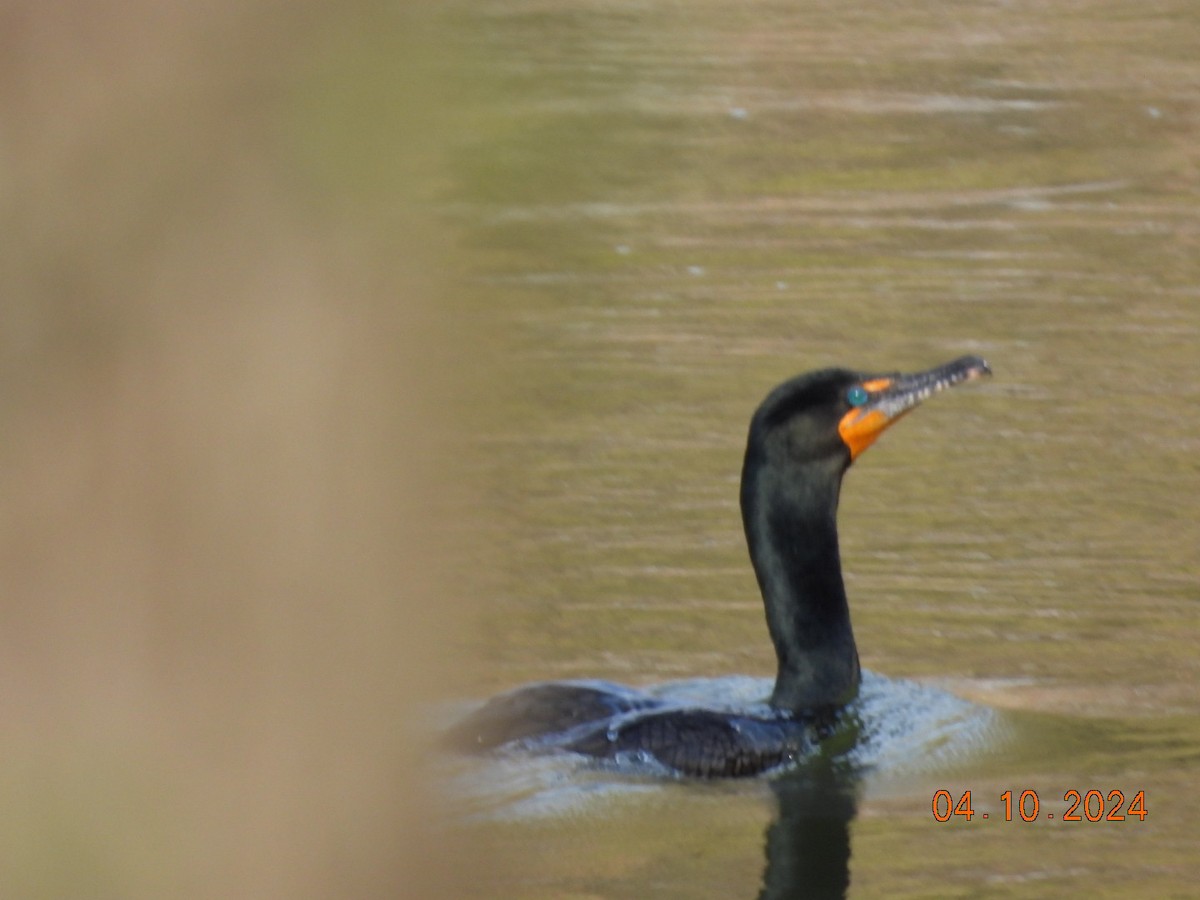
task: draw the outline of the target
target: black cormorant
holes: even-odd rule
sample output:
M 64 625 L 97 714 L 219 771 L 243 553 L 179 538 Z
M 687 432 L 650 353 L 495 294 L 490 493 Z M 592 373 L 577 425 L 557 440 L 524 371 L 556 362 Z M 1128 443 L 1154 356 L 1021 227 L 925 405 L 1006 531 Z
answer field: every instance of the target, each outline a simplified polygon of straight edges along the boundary
M 454 745 L 483 750 L 519 740 L 603 758 L 627 755 L 651 759 L 683 774 L 706 777 L 754 775 L 805 754 L 857 693 L 861 672 L 840 565 L 836 516 L 842 477 L 851 464 L 888 426 L 938 390 L 991 373 L 984 359 L 969 355 L 916 374 L 875 374 L 832 368 L 799 375 L 771 390 L 752 417 L 742 473 L 740 499 L 745 534 L 779 663 L 766 715 L 670 705 L 654 697 L 617 685 L 560 682 L 529 685 L 493 699 L 452 730 Z

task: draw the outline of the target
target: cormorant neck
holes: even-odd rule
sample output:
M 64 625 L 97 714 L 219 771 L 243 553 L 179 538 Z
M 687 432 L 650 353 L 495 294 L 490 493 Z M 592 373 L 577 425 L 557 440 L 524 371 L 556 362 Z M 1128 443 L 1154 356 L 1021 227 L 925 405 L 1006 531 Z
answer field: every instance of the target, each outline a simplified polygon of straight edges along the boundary
M 743 472 L 741 498 L 743 521 L 750 554 L 764 602 L 767 621 L 778 659 L 778 673 L 770 705 L 793 713 L 841 706 L 855 698 L 860 678 L 860 668 L 840 566 L 836 516 L 844 460 L 819 460 L 783 465 L 769 462 L 749 448 Z

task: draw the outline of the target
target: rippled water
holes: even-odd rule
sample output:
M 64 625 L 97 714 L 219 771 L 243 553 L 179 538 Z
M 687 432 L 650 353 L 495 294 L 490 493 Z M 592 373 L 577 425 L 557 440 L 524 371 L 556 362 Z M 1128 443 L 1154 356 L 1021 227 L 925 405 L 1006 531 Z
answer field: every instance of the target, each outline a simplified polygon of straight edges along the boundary
M 487 591 L 478 698 L 533 679 L 602 678 L 642 685 L 701 676 L 771 676 L 774 662 L 737 518 L 737 480 L 749 413 L 776 381 L 828 363 L 883 370 L 924 368 L 970 351 L 988 358 L 996 377 L 937 397 L 888 434 L 846 476 L 840 515 L 843 557 L 859 649 L 876 686 L 912 684 L 988 711 L 984 738 L 942 758 L 920 743 L 927 766 L 879 765 L 856 785 L 847 823 L 851 896 L 1071 895 L 1103 887 L 1108 896 L 1185 894 L 1200 870 L 1191 798 L 1200 782 L 1198 490 L 1200 486 L 1200 213 L 1200 14 L 1187 4 L 903 5 L 646 3 L 507 3 L 472 32 L 480 72 L 473 138 L 459 150 L 445 208 L 464 232 L 464 297 L 497 334 L 496 374 L 471 412 L 494 540 L 479 566 Z M 482 815 L 463 825 L 512 862 L 487 890 L 510 896 L 757 896 L 789 800 L 766 787 L 614 780 L 570 761 L 491 763 Z M 1072 789 L 1147 793 L 1146 821 L 1062 823 L 1063 794 Z M 971 792 L 988 819 L 934 821 L 930 800 L 936 790 Z M 1056 820 L 1003 822 L 1000 795 L 1035 789 Z
M 930 774 L 1005 746 L 1006 732 L 1002 718 L 990 708 L 969 702 L 935 687 L 865 672 L 860 697 L 846 709 L 841 726 L 826 742 L 824 752 L 844 766 L 848 782 L 884 783 L 922 773 Z M 505 820 L 590 814 L 629 792 L 644 792 L 679 778 L 657 763 L 631 758 L 602 763 L 574 754 L 536 751 L 527 746 L 516 745 L 469 761 L 456 760 L 451 795 L 461 806 L 460 816 L 481 820 Z M 646 692 L 670 705 L 732 710 L 766 716 L 773 679 L 728 676 L 672 681 L 653 686 Z M 752 795 L 768 795 L 768 778 L 750 779 L 743 790 Z M 790 768 L 805 771 L 811 760 Z M 787 778 L 787 772 L 780 769 L 772 778 Z

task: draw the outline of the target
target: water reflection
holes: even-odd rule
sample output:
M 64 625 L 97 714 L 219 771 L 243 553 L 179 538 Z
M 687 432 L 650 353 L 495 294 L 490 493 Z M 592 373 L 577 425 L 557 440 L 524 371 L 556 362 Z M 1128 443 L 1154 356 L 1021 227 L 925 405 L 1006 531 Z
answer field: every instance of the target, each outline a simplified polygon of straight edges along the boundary
M 759 900 L 789 900 L 793 898 L 836 898 L 844 896 L 850 884 L 851 824 L 857 813 L 858 804 L 859 770 L 836 757 L 821 754 L 799 769 L 773 781 L 771 787 L 778 806 L 777 816 L 767 830 L 765 838 L 766 865 Z

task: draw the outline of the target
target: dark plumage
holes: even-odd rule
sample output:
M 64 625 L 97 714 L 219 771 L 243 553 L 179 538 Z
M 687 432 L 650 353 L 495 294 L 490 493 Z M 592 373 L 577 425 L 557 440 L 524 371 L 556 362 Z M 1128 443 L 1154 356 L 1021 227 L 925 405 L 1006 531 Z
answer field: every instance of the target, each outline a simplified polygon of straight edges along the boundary
M 451 743 L 470 749 L 486 749 L 517 741 L 605 758 L 628 754 L 647 756 L 683 774 L 706 777 L 754 775 L 804 755 L 826 731 L 840 709 L 857 695 L 860 668 L 842 576 L 836 522 L 841 480 L 848 467 L 889 425 L 938 390 L 991 373 L 979 357 L 965 357 L 919 374 L 873 374 L 831 368 L 795 377 L 772 390 L 752 417 L 742 472 L 740 500 L 745 534 L 779 664 L 768 716 L 755 716 L 732 711 L 670 707 L 657 699 L 620 686 L 564 683 L 534 684 L 494 699 L 452 730 Z

